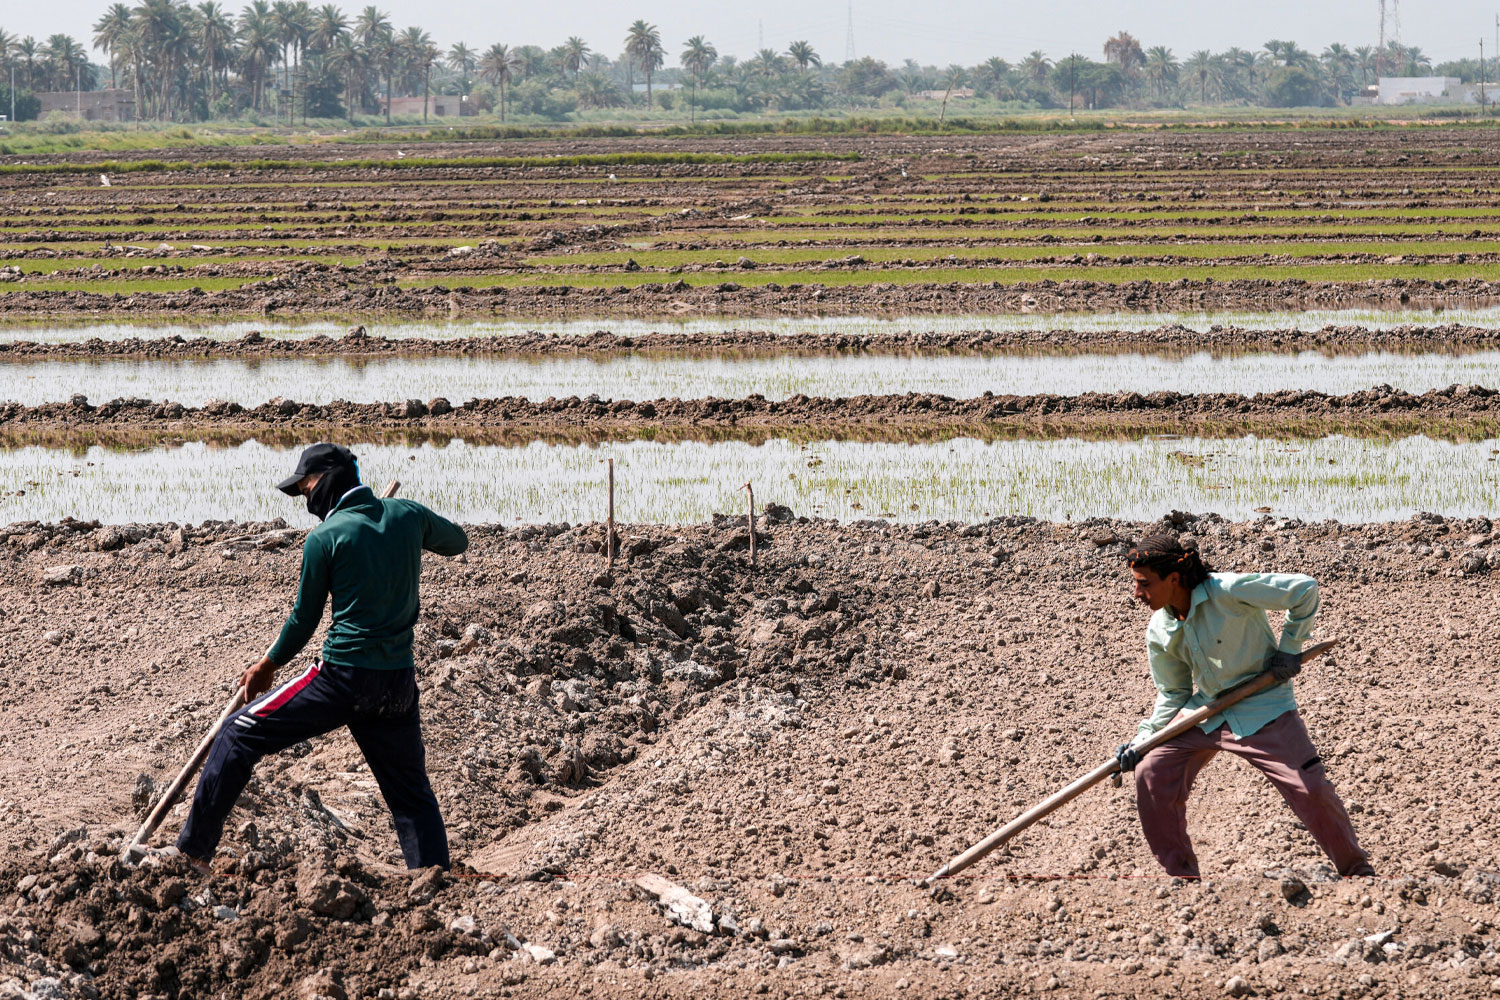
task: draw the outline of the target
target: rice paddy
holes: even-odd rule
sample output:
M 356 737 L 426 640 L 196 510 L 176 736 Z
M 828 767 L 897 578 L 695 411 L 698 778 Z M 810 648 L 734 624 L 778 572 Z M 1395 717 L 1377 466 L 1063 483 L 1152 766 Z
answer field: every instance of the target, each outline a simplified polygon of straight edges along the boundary
M 761 503 L 782 503 L 798 513 L 849 521 L 878 518 L 895 521 L 979 521 L 1002 515 L 1025 515 L 1058 522 L 1101 516 L 1149 520 L 1178 508 L 1250 520 L 1264 513 L 1307 520 L 1390 521 L 1428 510 L 1456 516 L 1488 515 L 1500 504 L 1499 439 L 1456 444 L 1416 436 L 1382 444 L 1337 436 L 1293 442 L 1255 439 L 1149 438 L 1133 442 L 956 440 L 924 445 L 855 442 L 679 443 L 629 442 L 598 446 L 530 444 L 512 448 L 462 443 L 417 446 L 353 445 L 370 482 L 400 478 L 404 494 L 465 522 L 570 522 L 602 520 L 605 509 L 605 459 L 616 460 L 616 516 L 625 522 L 694 523 L 745 509 L 740 484 L 750 480 Z M 272 485 L 295 464 L 297 451 L 250 443 L 222 449 L 196 443 L 137 451 L 112 451 L 94 447 L 73 452 L 33 447 L 0 451 L 0 521 L 53 520 L 82 513 L 107 523 L 285 518 L 300 526 L 315 523 Z
M 1500 352 L 1397 354 L 1252 353 L 1217 357 L 1201 352 L 1177 356 L 1150 354 L 824 354 L 766 353 L 739 355 L 710 352 L 698 354 L 632 353 L 581 356 L 364 358 L 348 357 L 188 360 L 15 361 L 0 363 L 0 399 L 34 405 L 82 394 L 97 403 L 118 398 L 140 398 L 199 406 L 215 398 L 251 407 L 275 398 L 322 405 L 340 399 L 358 403 L 443 397 L 457 404 L 473 398 L 508 396 L 536 399 L 597 396 L 606 400 L 741 398 L 756 394 L 775 401 L 798 395 L 833 398 L 922 392 L 968 399 L 988 393 L 1020 395 L 1166 391 L 1252 395 L 1296 388 L 1338 395 L 1384 385 L 1416 394 L 1453 385 L 1500 385 Z
M 1291 389 L 1343 395 L 1377 386 L 1417 394 L 1454 385 L 1500 386 L 1500 354 L 1482 334 L 1500 329 L 1500 179 L 1486 133 L 1460 128 L 1347 136 L 1324 130 L 1048 136 L 767 138 L 427 144 L 418 157 L 376 141 L 345 157 L 251 159 L 228 149 L 0 165 L 0 343 L 75 345 L 77 350 L 0 364 L 0 398 L 29 403 L 137 398 L 186 404 L 493 398 L 634 400 L 812 396 L 824 415 L 852 397 L 1276 392 Z M 709 441 L 648 415 L 621 440 L 588 445 L 497 421 L 493 438 L 362 445 L 367 473 L 410 481 L 410 494 L 467 521 L 594 520 L 602 513 L 602 458 L 617 459 L 622 519 L 681 523 L 739 509 L 738 485 L 751 478 L 761 499 L 833 519 L 974 520 L 1012 513 L 1062 521 L 1100 515 L 1151 518 L 1171 509 L 1359 520 L 1495 510 L 1494 422 L 1473 394 L 1446 410 L 1288 411 L 1286 437 L 1141 438 L 1154 427 L 1277 434 L 1269 423 L 1219 427 L 1166 411 L 1154 423 L 1045 428 L 1044 412 L 989 436 L 982 420 L 933 427 L 914 441 L 847 439 L 817 420 Z M 87 432 L 127 434 L 143 448 L 105 450 L 64 420 L 37 433 L 79 434 L 76 453 L 18 444 L 0 452 L 0 520 L 85 516 L 116 520 L 278 517 L 289 505 L 265 488 L 289 462 L 297 426 L 275 427 L 277 438 L 214 446 L 155 414 Z M 409 352 L 340 338 L 361 323 L 370 337 L 415 340 Z M 1033 350 L 1002 354 L 976 334 L 1014 335 Z M 628 343 L 654 334 L 676 335 L 670 349 Z M 107 350 L 89 343 L 174 339 Z M 375 420 L 346 436 L 378 436 Z
M 709 337 L 748 329 L 778 335 L 898 336 L 907 333 L 944 335 L 988 331 L 1007 333 L 1063 330 L 1108 334 L 1170 327 L 1194 334 L 1224 329 L 1314 332 L 1336 327 L 1357 327 L 1378 332 L 1413 326 L 1457 325 L 1500 330 L 1500 304 L 1474 307 L 1372 309 L 1356 308 L 1260 311 L 1249 310 L 1064 313 L 1018 313 L 888 316 L 862 315 L 738 318 L 665 316 L 640 319 L 589 318 L 547 319 L 367 321 L 361 324 L 370 336 L 393 339 L 414 338 L 437 340 L 482 337 L 500 338 L 536 333 L 556 337 L 585 337 L 603 329 L 625 338 L 657 333 Z M 272 319 L 197 322 L 166 319 L 104 322 L 88 321 L 62 325 L 50 318 L 31 323 L 12 321 L 0 325 L 0 342 L 83 343 L 92 340 L 117 341 L 138 338 L 204 338 L 216 341 L 234 341 L 254 332 L 271 339 L 301 340 L 319 336 L 339 338 L 351 327 L 348 321 L 284 321 Z M 1167 351 L 1191 353 L 1195 347 L 1188 341 Z M 1440 342 L 1429 349 L 1442 350 Z

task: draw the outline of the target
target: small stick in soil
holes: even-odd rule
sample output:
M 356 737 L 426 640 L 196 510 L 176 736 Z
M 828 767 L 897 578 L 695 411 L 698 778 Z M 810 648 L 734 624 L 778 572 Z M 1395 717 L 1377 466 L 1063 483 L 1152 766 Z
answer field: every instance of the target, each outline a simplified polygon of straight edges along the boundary
M 741 487 L 747 492 L 747 522 L 749 530 L 749 558 L 752 566 L 756 565 L 755 511 L 754 507 L 753 488 L 749 481 Z
M 607 572 L 612 572 L 615 548 L 614 503 L 614 464 L 611 457 L 608 461 L 608 505 L 606 538 Z

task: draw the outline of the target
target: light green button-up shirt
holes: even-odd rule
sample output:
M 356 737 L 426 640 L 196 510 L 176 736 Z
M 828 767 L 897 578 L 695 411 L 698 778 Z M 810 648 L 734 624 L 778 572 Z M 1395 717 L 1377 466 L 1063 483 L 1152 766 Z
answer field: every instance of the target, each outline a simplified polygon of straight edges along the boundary
M 1138 738 L 1165 728 L 1182 709 L 1193 710 L 1264 670 L 1275 651 L 1299 652 L 1310 634 L 1319 603 L 1317 582 L 1302 574 L 1215 573 L 1191 591 L 1191 604 L 1186 618 L 1180 621 L 1168 606 L 1156 611 L 1146 629 L 1149 661 L 1158 696 L 1151 716 L 1140 723 Z M 1227 722 L 1236 739 L 1249 736 L 1285 712 L 1297 708 L 1289 681 L 1247 698 L 1199 725 L 1207 733 Z M 1285 610 L 1285 620 L 1279 644 L 1268 623 L 1265 610 Z

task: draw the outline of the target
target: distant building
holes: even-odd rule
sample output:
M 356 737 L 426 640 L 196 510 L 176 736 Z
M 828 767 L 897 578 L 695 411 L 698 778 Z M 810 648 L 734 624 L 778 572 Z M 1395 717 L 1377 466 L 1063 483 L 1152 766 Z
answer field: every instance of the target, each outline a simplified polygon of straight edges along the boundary
M 915 94 L 917 98 L 941 102 L 946 98 L 951 100 L 966 99 L 974 99 L 975 91 L 971 88 L 955 88 L 950 92 L 945 90 L 930 90 L 920 91 Z
M 1452 77 L 1379 77 L 1374 102 L 1381 105 L 1420 105 L 1473 103 L 1478 101 L 1477 85 L 1465 84 L 1461 79 Z
M 457 95 L 432 95 L 427 98 L 427 117 L 454 117 L 475 114 L 472 103 Z M 424 98 L 418 97 L 393 97 L 390 102 L 390 112 L 393 117 L 421 117 L 423 113 Z M 385 99 L 382 95 L 379 99 L 382 113 L 384 112 Z
M 92 91 L 74 91 L 42 92 L 35 95 L 40 102 L 39 118 L 44 119 L 55 111 L 71 117 L 80 117 L 84 121 L 111 122 L 130 122 L 135 120 L 135 96 L 133 90 L 121 88 Z

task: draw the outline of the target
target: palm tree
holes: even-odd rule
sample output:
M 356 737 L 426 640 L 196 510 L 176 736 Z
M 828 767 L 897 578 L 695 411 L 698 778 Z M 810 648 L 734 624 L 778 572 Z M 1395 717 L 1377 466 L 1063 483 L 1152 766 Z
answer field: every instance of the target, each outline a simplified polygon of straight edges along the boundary
M 586 64 L 590 51 L 589 47 L 579 36 L 570 36 L 562 47 L 562 66 L 565 71 L 572 73 L 576 84 L 580 70 Z
M 313 15 L 311 30 L 308 36 L 307 43 L 310 50 L 327 54 L 349 31 L 347 19 L 336 5 L 329 3 L 320 7 Z
M 763 48 L 757 54 L 748 64 L 756 75 L 764 79 L 769 79 L 779 75 L 783 70 L 783 64 L 781 58 L 773 49 Z
M 1370 46 L 1358 46 L 1353 51 L 1355 65 L 1360 74 L 1361 88 L 1368 86 L 1370 77 L 1375 74 L 1376 64 L 1376 54 L 1374 48 Z
M 1011 70 L 1009 64 L 1003 59 L 997 56 L 990 58 L 978 67 L 976 73 L 976 80 L 982 90 L 989 92 L 991 96 L 998 100 L 1002 99 Z
M 430 77 L 431 67 L 441 54 L 432 42 L 430 35 L 418 27 L 414 26 L 406 29 L 399 38 L 399 58 L 403 65 L 408 86 L 403 89 L 414 90 L 417 77 L 422 80 L 424 95 L 423 123 L 428 121 L 428 104 L 430 100 Z
M 234 26 L 230 17 L 220 4 L 211 0 L 205 0 L 198 5 L 194 25 L 195 41 L 200 57 L 206 61 L 207 99 L 211 105 L 217 95 L 218 74 L 220 68 L 232 55 L 232 47 L 234 36 Z
M 356 81 L 362 81 L 369 66 L 366 49 L 360 45 L 352 33 L 346 31 L 339 35 L 328 51 L 329 66 L 344 79 L 344 99 L 346 115 L 351 121 L 357 107 L 361 102 L 362 86 L 356 88 Z
M 652 105 L 652 72 L 664 62 L 664 52 L 662 48 L 659 29 L 655 26 L 638 19 L 630 27 L 627 32 L 625 49 L 633 64 L 641 67 L 646 77 L 648 101 L 648 107 Z
M 476 52 L 460 41 L 450 47 L 447 57 L 448 66 L 460 75 L 461 99 L 460 108 L 462 112 L 463 103 L 468 100 L 470 88 L 470 79 L 477 65 Z
M 1333 43 L 1326 47 L 1322 55 L 1322 64 L 1326 71 L 1337 103 L 1344 103 L 1354 88 L 1353 77 L 1356 66 L 1355 56 L 1345 45 Z
M 153 65 L 152 77 L 157 91 L 151 98 L 157 119 L 170 116 L 171 85 L 176 76 L 176 64 L 180 57 L 185 57 L 189 39 L 182 17 L 182 11 L 173 0 L 145 0 L 132 12 L 136 35 L 145 56 Z
M 791 42 L 788 48 L 787 55 L 798 67 L 801 71 L 806 72 L 811 68 L 821 66 L 821 59 L 809 42 L 802 40 Z
M 39 47 L 33 36 L 25 36 L 13 46 L 14 58 L 19 66 L 24 68 L 25 87 L 29 90 L 35 90 L 35 74 L 40 52 Z
M 685 45 L 680 60 L 682 67 L 689 72 L 693 82 L 693 89 L 690 107 L 690 121 L 695 122 L 696 106 L 696 92 L 703 77 L 719 56 L 714 46 L 705 40 L 702 35 L 696 35 L 689 39 Z
M 1052 67 L 1052 63 L 1041 50 L 1033 50 L 1021 64 L 1020 69 L 1031 82 L 1038 86 L 1044 86 Z
M 240 12 L 237 30 L 240 46 L 239 52 L 240 70 L 250 88 L 252 107 L 258 109 L 265 107 L 265 83 L 279 51 L 271 20 L 271 10 L 266 0 L 253 0 Z
M 523 82 L 546 71 L 548 63 L 546 52 L 536 45 L 522 45 L 512 50 L 515 71 Z
M 44 65 L 48 71 L 51 90 L 83 89 L 85 83 L 91 87 L 93 82 L 92 71 L 86 51 L 81 44 L 69 35 L 59 33 L 49 36 L 42 50 Z
M 118 56 L 128 45 L 133 28 L 130 8 L 126 4 L 117 2 L 111 5 L 106 12 L 93 26 L 94 36 L 93 40 L 94 48 L 105 52 L 109 60 L 112 90 L 117 84 L 116 72 Z M 14 41 L 9 40 L 1 47 L 7 54 L 14 45 Z
M 580 107 L 593 109 L 619 106 L 620 94 L 614 83 L 604 76 L 596 72 L 590 72 L 575 79 L 575 86 Z
M 1206 104 L 1206 84 L 1214 64 L 1214 58 L 1208 50 L 1195 50 L 1181 68 L 1191 76 L 1196 76 L 1200 84 L 1200 104 Z
M 1179 66 L 1171 50 L 1163 46 L 1153 46 L 1146 52 L 1145 73 L 1159 99 L 1164 101 L 1167 87 L 1177 82 Z
M 513 78 L 514 58 L 508 47 L 500 43 L 495 43 L 483 54 L 479 65 L 481 78 L 498 88 L 500 100 L 500 120 L 505 121 L 505 86 Z
M 0 28 L 0 70 L 7 73 L 13 66 L 13 60 L 16 54 L 17 38 Z M 98 44 L 96 39 L 96 49 Z

